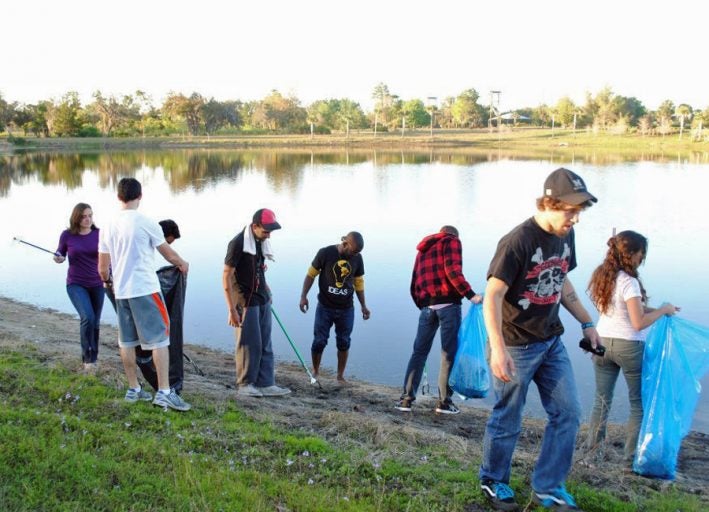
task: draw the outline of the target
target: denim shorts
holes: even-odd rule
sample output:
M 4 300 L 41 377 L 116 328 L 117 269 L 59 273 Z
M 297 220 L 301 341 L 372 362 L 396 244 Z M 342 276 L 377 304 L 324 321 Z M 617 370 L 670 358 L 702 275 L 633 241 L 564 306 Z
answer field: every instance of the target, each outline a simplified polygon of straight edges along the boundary
M 344 309 L 329 308 L 318 303 L 316 310 L 314 325 L 314 339 L 311 347 L 311 351 L 317 353 L 322 353 L 328 342 L 329 334 L 332 326 L 335 326 L 336 345 L 339 351 L 348 351 L 351 343 L 351 333 L 353 329 L 354 321 L 354 306 Z
M 116 302 L 119 331 L 119 348 L 132 348 L 140 345 L 145 351 L 169 346 L 169 331 L 170 325 L 167 309 L 161 293 L 157 292 L 149 295 L 125 299 L 117 299 Z

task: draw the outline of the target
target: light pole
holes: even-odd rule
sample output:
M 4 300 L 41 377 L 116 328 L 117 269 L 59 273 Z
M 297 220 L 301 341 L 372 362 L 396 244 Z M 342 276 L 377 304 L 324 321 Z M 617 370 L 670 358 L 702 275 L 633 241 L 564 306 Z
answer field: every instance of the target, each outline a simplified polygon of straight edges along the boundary
M 433 136 L 434 113 L 435 112 L 437 97 L 430 96 L 427 98 L 428 102 L 430 111 L 430 137 L 432 140 Z
M 499 109 L 500 97 L 501 91 L 497 90 L 491 90 L 490 93 L 489 117 L 488 123 L 488 127 L 490 132 L 492 131 L 492 122 L 494 110 L 494 103 L 493 101 L 494 95 L 497 95 L 498 117 L 499 115 Z M 497 122 L 499 128 L 500 121 L 499 116 Z

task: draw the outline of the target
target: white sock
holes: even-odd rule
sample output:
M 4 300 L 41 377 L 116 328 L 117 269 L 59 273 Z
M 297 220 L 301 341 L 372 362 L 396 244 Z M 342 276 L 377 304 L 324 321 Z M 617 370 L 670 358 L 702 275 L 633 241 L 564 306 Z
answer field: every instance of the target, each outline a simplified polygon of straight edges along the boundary
M 170 388 L 166 388 L 168 389 L 159 389 L 158 392 L 163 394 L 165 395 L 169 395 L 171 391 Z

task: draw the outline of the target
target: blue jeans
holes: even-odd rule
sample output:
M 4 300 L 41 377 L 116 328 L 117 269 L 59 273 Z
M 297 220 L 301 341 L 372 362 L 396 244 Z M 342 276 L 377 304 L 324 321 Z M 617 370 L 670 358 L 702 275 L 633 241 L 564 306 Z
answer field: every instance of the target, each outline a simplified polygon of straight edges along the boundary
M 558 336 L 550 339 L 521 346 L 507 346 L 516 367 L 516 374 L 508 384 L 494 377 L 495 404 L 486 427 L 483 445 L 483 461 L 480 470 L 480 478 L 509 483 L 510 479 L 512 455 L 521 429 L 522 414 L 529 386 L 532 381 L 536 384 L 548 419 L 538 459 L 532 477 L 532 488 L 537 492 L 546 493 L 563 484 L 570 469 L 575 446 L 576 435 L 580 424 L 581 411 L 573 371 L 564 345 Z
M 85 363 L 95 363 L 97 359 L 99 347 L 99 330 L 100 320 L 105 294 L 103 286 L 91 287 L 87 287 L 77 284 L 70 284 L 66 286 L 68 295 L 80 318 L 80 336 L 82 352 L 82 361 Z
M 236 359 L 237 385 L 241 386 L 251 384 L 257 387 L 267 387 L 275 384 L 275 370 L 271 336 L 272 326 L 271 301 L 264 305 L 252 305 L 247 307 L 241 327 L 236 329 Z
M 401 399 L 414 400 L 421 380 L 424 367 L 431 348 L 434 337 L 439 327 L 441 340 L 441 358 L 438 381 L 439 400 L 446 402 L 451 400 L 452 390 L 448 384 L 449 376 L 458 347 L 458 333 L 461 322 L 461 306 L 457 304 L 452 304 L 443 308 L 435 310 L 427 307 L 421 309 L 416 337 L 414 341 L 413 351 L 407 367 Z
M 354 307 L 343 309 L 328 308 L 318 303 L 316 310 L 314 324 L 314 339 L 311 348 L 312 353 L 322 353 L 327 344 L 331 327 L 335 325 L 336 345 L 339 351 L 349 351 L 351 340 L 350 336 L 353 329 L 354 321 Z

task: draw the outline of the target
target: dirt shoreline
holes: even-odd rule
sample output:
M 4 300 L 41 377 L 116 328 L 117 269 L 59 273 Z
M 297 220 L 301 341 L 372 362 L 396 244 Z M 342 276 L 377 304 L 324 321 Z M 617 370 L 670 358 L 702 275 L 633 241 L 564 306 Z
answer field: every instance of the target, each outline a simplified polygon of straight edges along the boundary
M 434 415 L 432 398 L 422 397 L 417 402 L 413 413 L 402 414 L 392 407 L 400 389 L 356 380 L 345 387 L 338 386 L 333 375 L 326 372 L 321 377 L 322 390 L 311 385 L 302 368 L 294 363 L 277 362 L 277 381 L 293 389 L 293 395 L 284 399 L 247 399 L 239 401 L 244 413 L 258 420 L 271 422 L 283 427 L 315 434 L 338 446 L 346 447 L 356 444 L 367 449 L 374 458 L 386 453 L 387 440 L 402 435 L 412 440 L 412 458 L 418 445 L 447 443 L 461 460 L 477 461 L 480 457 L 483 432 L 488 410 L 466 407 L 460 415 L 452 417 Z M 705 490 L 709 485 L 709 435 L 692 431 L 682 443 L 676 480 L 672 482 L 643 478 L 625 469 L 622 462 L 622 426 L 610 425 L 609 440 L 603 454 L 587 455 L 578 449 L 570 478 L 607 491 L 620 498 L 631 500 L 636 496 L 664 490 L 673 486 L 682 491 L 698 495 L 703 502 L 709 503 Z M 49 367 L 59 365 L 79 371 L 80 365 L 80 349 L 78 341 L 78 321 L 74 316 L 0 297 L 0 350 L 21 350 L 30 346 L 40 354 L 42 362 Z M 205 375 L 199 375 L 191 365 L 186 364 L 184 394 L 197 408 L 202 400 L 236 400 L 234 387 L 235 371 L 233 355 L 200 346 L 185 344 L 185 351 Z M 121 393 L 126 386 L 116 344 L 117 330 L 112 325 L 102 325 L 98 378 Z M 513 473 L 520 476 L 530 474 L 541 443 L 544 421 L 525 418 L 513 464 Z M 583 424 L 579 439 L 584 439 L 587 426 Z

